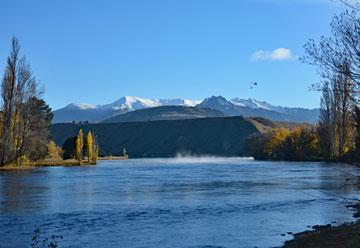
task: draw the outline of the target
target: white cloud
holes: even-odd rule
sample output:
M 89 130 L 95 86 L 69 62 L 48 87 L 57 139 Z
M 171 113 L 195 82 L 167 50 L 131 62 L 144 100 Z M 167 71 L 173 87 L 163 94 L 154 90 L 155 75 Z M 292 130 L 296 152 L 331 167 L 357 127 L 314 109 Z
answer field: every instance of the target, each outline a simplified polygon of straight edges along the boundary
M 293 55 L 290 49 L 284 48 L 278 48 L 272 51 L 259 50 L 253 53 L 251 57 L 251 60 L 254 61 L 276 61 L 289 60 L 293 58 Z

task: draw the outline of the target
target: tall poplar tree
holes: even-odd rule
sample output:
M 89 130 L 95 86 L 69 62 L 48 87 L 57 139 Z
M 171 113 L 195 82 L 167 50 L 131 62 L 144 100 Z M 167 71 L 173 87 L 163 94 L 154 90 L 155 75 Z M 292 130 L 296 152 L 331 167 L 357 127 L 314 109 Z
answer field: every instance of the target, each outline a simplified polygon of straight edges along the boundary
M 94 161 L 94 149 L 93 136 L 90 130 L 87 135 L 87 150 L 88 162 L 90 162 Z
M 83 157 L 83 151 L 84 141 L 84 137 L 82 129 L 80 129 L 76 140 L 76 159 L 80 161 L 82 161 Z

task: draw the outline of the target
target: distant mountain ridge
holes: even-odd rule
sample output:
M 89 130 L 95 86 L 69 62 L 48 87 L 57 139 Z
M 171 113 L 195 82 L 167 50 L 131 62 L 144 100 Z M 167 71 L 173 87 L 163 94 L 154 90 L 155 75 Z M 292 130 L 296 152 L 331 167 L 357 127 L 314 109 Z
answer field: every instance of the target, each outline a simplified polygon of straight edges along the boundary
M 315 123 L 318 121 L 320 111 L 317 109 L 291 108 L 276 106 L 271 105 L 265 102 L 261 102 L 253 99 L 245 100 L 235 98 L 229 101 L 221 96 L 213 96 L 206 99 L 196 107 L 203 108 L 207 108 L 219 110 L 228 116 L 238 116 L 240 115 L 246 117 L 261 117 L 276 121 L 294 122 Z
M 171 120 L 194 119 L 200 118 L 219 117 L 224 117 L 225 115 L 220 111 L 212 109 L 182 106 L 160 106 L 156 107 L 141 109 L 137 110 L 126 113 L 125 114 L 117 115 L 109 119 L 103 121 L 100 123 L 108 123 L 131 122 L 155 121 L 164 120 Z
M 218 114 L 207 112 L 203 112 L 199 115 L 189 109 L 178 108 L 179 113 L 174 113 L 175 109 L 172 110 L 172 116 L 165 112 L 170 110 L 169 108 L 159 109 L 156 111 L 147 111 L 133 114 L 129 114 L 123 117 L 118 116 L 140 110 L 168 106 L 196 107 L 198 112 L 202 109 L 211 109 L 221 112 L 225 116 L 262 117 L 277 121 L 305 122 L 312 123 L 317 122 L 319 114 L 319 109 L 291 108 L 278 106 L 274 106 L 266 102 L 253 99 L 247 99 L 235 98 L 228 100 L 221 96 L 212 96 L 204 100 L 174 99 L 154 99 L 142 98 L 134 96 L 125 96 L 109 104 L 95 105 L 84 103 L 72 103 L 60 109 L 54 111 L 54 123 L 59 123 L 87 121 L 96 123 L 110 119 L 113 121 L 117 119 L 122 122 L 126 119 L 135 119 L 138 121 L 155 120 L 165 120 L 173 118 L 181 120 L 183 115 L 184 119 L 192 118 L 213 117 Z M 156 117 L 152 117 L 148 114 L 159 114 L 159 110 L 163 112 L 163 119 L 160 114 Z M 184 111 L 189 111 L 185 115 Z M 139 118 L 143 115 L 143 119 Z

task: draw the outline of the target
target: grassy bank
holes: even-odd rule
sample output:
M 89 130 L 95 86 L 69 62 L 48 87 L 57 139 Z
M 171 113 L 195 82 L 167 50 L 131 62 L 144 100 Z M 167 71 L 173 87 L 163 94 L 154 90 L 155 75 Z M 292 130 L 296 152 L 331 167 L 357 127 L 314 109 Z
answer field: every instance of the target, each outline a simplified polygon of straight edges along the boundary
M 89 162 L 86 160 L 80 161 L 73 159 L 61 160 L 63 159 L 44 159 L 46 160 L 32 161 L 30 162 L 22 165 L 18 165 L 14 164 L 6 165 L 4 167 L 0 167 L 0 170 L 18 170 L 31 169 L 39 167 L 63 166 L 79 166 L 94 165 L 97 163 L 95 162 Z
M 128 159 L 128 156 L 107 156 L 103 157 L 99 157 L 98 160 L 124 160 Z
M 340 226 L 334 227 L 330 225 L 317 227 L 312 231 L 307 231 L 300 233 L 294 235 L 294 239 L 285 243 L 284 248 L 360 248 L 360 221 L 353 223 L 347 223 Z M 357 210 L 353 217 L 360 217 L 360 203 L 355 205 L 349 206 Z

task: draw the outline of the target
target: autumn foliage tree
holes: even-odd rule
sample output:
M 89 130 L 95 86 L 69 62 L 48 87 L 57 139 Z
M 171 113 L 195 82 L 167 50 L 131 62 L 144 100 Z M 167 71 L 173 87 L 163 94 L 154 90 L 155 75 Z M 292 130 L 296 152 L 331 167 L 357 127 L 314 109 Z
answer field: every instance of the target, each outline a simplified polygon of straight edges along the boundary
M 20 55 L 20 45 L 18 40 L 14 37 L 11 43 L 11 51 L 8 58 L 3 78 L 1 84 L 1 95 L 2 101 L 0 117 L 1 124 L 0 133 L 0 167 L 10 163 L 21 163 L 23 157 L 33 160 L 40 159 L 46 155 L 46 145 L 48 141 L 50 127 L 53 116 L 50 108 L 41 97 L 42 93 L 28 63 L 26 61 L 25 57 Z
M 355 140 L 354 132 L 356 132 L 356 126 L 354 118 L 354 113 L 358 107 L 360 98 L 360 16 L 355 1 L 345 1 L 341 1 L 354 10 L 347 10 L 342 13 L 335 15 L 331 23 L 331 35 L 327 37 L 323 37 L 317 42 L 310 40 L 305 46 L 306 55 L 301 59 L 305 62 L 318 66 L 320 74 L 323 80 L 316 88 L 321 89 L 323 94 L 322 99 L 320 120 L 318 128 L 319 140 L 321 146 L 323 158 L 327 160 L 349 160 L 354 150 L 358 149 Z
M 75 151 L 76 157 L 77 160 L 82 161 L 83 159 L 83 155 L 84 141 L 84 137 L 82 129 L 80 129 L 76 139 Z
M 87 152 L 88 162 L 93 161 L 94 150 L 93 141 L 93 137 L 91 131 L 89 131 L 87 135 Z
M 47 145 L 47 157 L 53 159 L 61 159 L 62 153 L 62 149 L 58 147 L 54 141 L 50 141 Z
M 88 131 L 86 136 L 84 136 L 84 131 L 80 128 L 77 136 L 76 137 L 72 137 L 66 140 L 63 146 L 64 152 L 64 157 L 65 159 L 70 158 L 73 156 L 73 151 L 75 151 L 75 158 L 80 161 L 87 159 L 90 164 L 90 162 L 92 163 L 96 162 L 98 158 L 99 148 L 97 141 L 96 136 L 91 130 Z
M 292 130 L 285 128 L 276 128 L 268 132 L 251 136 L 247 140 L 245 150 L 248 156 L 252 156 L 256 159 L 267 160 L 276 160 L 299 161 L 313 161 L 319 159 L 319 147 L 318 138 L 316 130 L 303 127 L 299 127 Z

